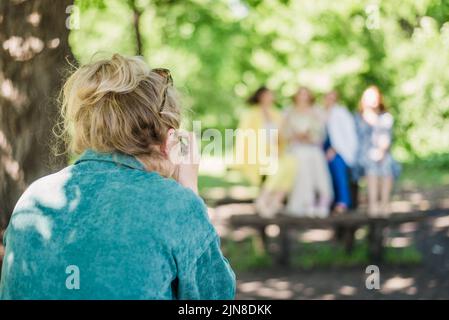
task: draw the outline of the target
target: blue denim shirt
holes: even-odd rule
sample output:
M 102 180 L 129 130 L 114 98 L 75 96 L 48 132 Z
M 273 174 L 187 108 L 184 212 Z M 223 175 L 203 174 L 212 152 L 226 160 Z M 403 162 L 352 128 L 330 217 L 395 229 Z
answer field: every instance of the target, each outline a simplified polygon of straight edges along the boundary
M 54 174 L 42 178 L 31 184 L 18 201 L 4 237 L 5 251 L 1 276 L 0 295 L 1 299 L 233 299 L 235 292 L 235 275 L 220 250 L 219 238 L 208 217 L 205 205 L 199 197 L 173 180 L 165 178 L 154 172 L 145 171 L 143 165 L 133 157 L 117 153 L 98 153 L 88 149 L 74 164 Z

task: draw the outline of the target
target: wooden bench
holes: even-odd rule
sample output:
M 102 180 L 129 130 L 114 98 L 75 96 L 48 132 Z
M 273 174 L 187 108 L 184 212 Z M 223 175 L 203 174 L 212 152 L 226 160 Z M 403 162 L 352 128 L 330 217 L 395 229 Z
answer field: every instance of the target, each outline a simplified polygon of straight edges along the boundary
M 331 228 L 343 230 L 343 235 L 346 235 L 345 244 L 348 250 L 351 250 L 355 230 L 364 226 L 368 226 L 368 237 L 367 237 L 370 260 L 374 262 L 378 262 L 382 261 L 384 244 L 384 227 L 395 226 L 408 222 L 418 222 L 430 216 L 449 214 L 449 209 L 431 209 L 433 210 L 418 211 L 403 213 L 393 213 L 387 218 L 372 218 L 359 212 L 350 212 L 344 215 L 322 219 L 318 218 L 294 217 L 281 214 L 273 218 L 263 218 L 256 214 L 232 215 L 229 222 L 232 228 L 249 227 L 256 229 L 259 233 L 266 249 L 267 247 L 267 240 L 266 228 L 270 225 L 277 225 L 280 231 L 278 239 L 280 250 L 277 262 L 281 265 L 288 266 L 290 262 L 291 250 L 291 240 L 289 235 L 291 230 L 304 230 L 314 228 Z

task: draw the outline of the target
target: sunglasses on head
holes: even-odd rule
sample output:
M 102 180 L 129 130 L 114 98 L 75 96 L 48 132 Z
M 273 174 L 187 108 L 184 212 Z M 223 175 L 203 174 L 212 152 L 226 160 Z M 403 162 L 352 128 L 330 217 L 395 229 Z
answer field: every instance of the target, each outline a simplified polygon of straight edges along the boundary
M 159 75 L 164 78 L 165 78 L 167 87 L 166 85 L 165 89 L 164 87 L 163 98 L 159 108 L 159 112 L 161 112 L 165 104 L 165 103 L 167 96 L 167 91 L 168 85 L 171 86 L 173 86 L 173 79 L 172 77 L 169 69 L 161 68 L 156 68 L 151 71 Z

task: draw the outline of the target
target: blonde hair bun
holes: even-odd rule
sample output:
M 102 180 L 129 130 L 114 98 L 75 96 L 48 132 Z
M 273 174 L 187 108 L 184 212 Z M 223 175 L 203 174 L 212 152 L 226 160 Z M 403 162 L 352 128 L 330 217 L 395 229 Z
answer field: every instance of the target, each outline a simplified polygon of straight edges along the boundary
M 79 154 L 88 148 L 101 152 L 110 152 L 117 151 L 142 158 L 149 162 L 161 157 L 158 146 L 165 142 L 167 131 L 171 128 L 178 129 L 180 124 L 180 110 L 173 88 L 167 84 L 167 79 L 150 69 L 148 65 L 139 57 L 125 57 L 119 54 L 115 54 L 109 59 L 105 59 L 90 63 L 80 67 L 69 76 L 62 90 L 62 106 L 61 113 L 63 120 L 63 133 L 65 137 L 70 151 Z

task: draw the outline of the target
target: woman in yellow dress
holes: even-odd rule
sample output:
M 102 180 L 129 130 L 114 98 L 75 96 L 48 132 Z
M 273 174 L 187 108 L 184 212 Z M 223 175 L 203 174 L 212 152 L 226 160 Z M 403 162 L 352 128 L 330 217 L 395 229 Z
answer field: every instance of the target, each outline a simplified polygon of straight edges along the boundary
M 276 161 L 279 149 L 278 132 L 282 119 L 281 115 L 274 105 L 274 95 L 272 91 L 263 85 L 248 99 L 248 103 L 251 107 L 242 114 L 236 135 L 236 148 L 235 152 L 236 168 L 240 170 L 247 181 L 252 185 L 260 187 L 268 174 L 267 170 L 270 166 L 272 161 Z
M 247 101 L 252 107 L 244 113 L 241 119 L 237 136 L 237 149 L 236 156 L 241 158 L 238 167 L 241 171 L 244 177 L 253 185 L 261 187 L 261 191 L 256 201 L 256 209 L 259 214 L 266 217 L 270 217 L 276 214 L 283 206 L 283 202 L 287 194 L 291 191 L 294 181 L 297 165 L 297 160 L 283 152 L 282 144 L 282 140 L 279 134 L 282 123 L 282 115 L 274 106 L 274 95 L 267 87 L 261 87 Z M 249 138 L 248 130 L 254 134 L 252 141 Z M 266 170 L 268 168 L 273 170 Z

